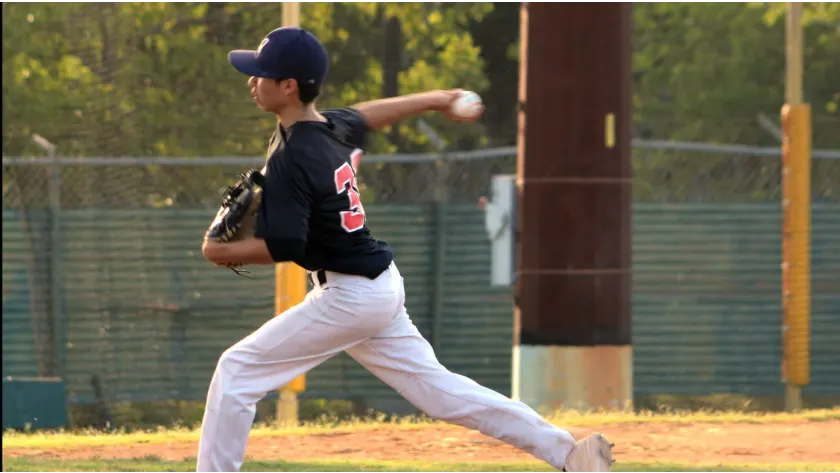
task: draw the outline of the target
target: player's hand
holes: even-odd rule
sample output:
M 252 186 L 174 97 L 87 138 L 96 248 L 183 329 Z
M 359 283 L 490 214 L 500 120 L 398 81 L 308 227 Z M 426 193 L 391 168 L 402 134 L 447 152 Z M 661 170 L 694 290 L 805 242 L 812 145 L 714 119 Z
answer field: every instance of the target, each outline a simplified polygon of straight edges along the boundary
M 454 115 L 451 111 L 451 107 L 453 103 L 460 95 L 463 89 L 451 89 L 438 91 L 441 95 L 440 106 L 435 109 L 446 116 L 449 120 L 457 122 L 473 122 L 479 119 L 483 114 L 485 109 L 483 105 L 481 107 L 479 112 L 473 116 L 466 117 Z

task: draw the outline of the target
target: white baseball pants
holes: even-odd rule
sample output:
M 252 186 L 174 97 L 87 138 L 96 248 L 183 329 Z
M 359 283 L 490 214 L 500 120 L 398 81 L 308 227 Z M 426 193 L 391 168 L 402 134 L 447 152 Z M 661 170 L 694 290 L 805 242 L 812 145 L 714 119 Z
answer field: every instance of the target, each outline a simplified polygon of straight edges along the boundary
M 561 470 L 575 442 L 571 434 L 547 422 L 528 406 L 486 388 L 463 376 L 450 372 L 439 363 L 430 345 L 411 322 L 404 306 L 405 296 L 403 279 L 394 264 L 376 279 L 327 272 L 327 284 L 311 291 L 302 303 L 273 319 L 223 353 L 219 360 L 210 385 L 202 426 L 196 471 L 239 471 L 244 459 L 247 442 L 254 418 L 256 403 L 268 393 L 281 387 L 335 355 L 344 351 L 403 396 L 417 408 L 431 417 L 469 428 L 513 445 Z

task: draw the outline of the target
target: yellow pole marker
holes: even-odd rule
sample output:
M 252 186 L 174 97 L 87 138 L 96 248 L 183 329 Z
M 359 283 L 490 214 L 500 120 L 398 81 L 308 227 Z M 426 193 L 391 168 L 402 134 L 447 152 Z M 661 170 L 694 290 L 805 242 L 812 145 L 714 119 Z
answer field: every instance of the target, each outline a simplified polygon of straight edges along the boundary
M 806 104 L 793 105 L 787 104 L 782 108 L 783 139 L 783 157 L 782 172 L 783 196 L 782 200 L 783 226 L 782 302 L 783 308 L 783 380 L 786 384 L 786 407 L 790 410 L 801 409 L 801 388 L 810 382 L 810 248 L 811 232 L 810 211 L 811 181 L 810 177 L 811 157 L 810 107 Z
M 803 103 L 803 89 L 802 3 L 788 3 L 786 23 L 786 63 L 785 104 L 782 110 L 783 141 L 782 148 L 782 195 L 783 229 L 782 269 L 783 347 L 782 378 L 786 385 L 785 402 L 787 410 L 801 410 L 801 388 L 810 382 L 810 317 L 811 167 L 811 136 L 810 107 Z
M 616 139 L 615 134 L 615 115 L 612 113 L 608 113 L 605 118 L 605 146 L 608 148 L 614 148 Z
M 303 301 L 307 292 L 307 275 L 304 269 L 293 263 L 281 263 L 276 265 L 275 279 L 276 285 L 275 302 L 276 311 L 279 317 L 287 310 Z M 279 397 L 277 405 L 277 425 L 282 426 L 293 426 L 298 424 L 298 403 L 297 394 L 305 391 L 305 373 L 292 380 L 288 385 L 278 389 Z

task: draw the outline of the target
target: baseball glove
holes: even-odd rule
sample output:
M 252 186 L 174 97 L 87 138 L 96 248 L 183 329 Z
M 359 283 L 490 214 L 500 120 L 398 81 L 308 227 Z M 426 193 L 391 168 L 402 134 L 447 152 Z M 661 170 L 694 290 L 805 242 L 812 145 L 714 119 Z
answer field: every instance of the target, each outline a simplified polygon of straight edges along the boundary
M 227 189 L 223 195 L 221 206 L 205 234 L 206 239 L 222 242 L 230 242 L 240 240 L 254 236 L 256 220 L 262 198 L 262 192 L 264 184 L 264 176 L 259 170 L 253 169 L 239 175 L 239 180 Z M 239 270 L 234 267 L 229 267 L 235 272 L 241 275 L 248 272 Z

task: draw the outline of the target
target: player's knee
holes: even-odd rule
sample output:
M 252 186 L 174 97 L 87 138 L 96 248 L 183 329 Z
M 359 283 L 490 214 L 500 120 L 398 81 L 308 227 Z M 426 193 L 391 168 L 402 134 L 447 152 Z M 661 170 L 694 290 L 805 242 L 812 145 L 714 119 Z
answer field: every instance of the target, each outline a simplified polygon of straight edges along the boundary
M 231 373 L 231 374 L 240 372 L 247 367 L 247 359 L 243 353 L 234 346 L 222 353 L 217 364 L 217 370 L 218 370 L 224 373 Z
M 254 381 L 256 375 L 252 370 L 256 366 L 253 356 L 240 348 L 233 346 L 224 352 L 218 360 L 215 375 L 219 380 L 218 388 L 222 397 L 244 406 L 251 406 L 265 396 L 266 392 L 262 391 Z
M 242 390 L 247 388 L 245 381 L 247 378 L 247 359 L 242 352 L 236 349 L 236 347 L 231 347 L 222 354 L 217 362 L 216 371 L 222 382 L 220 386 L 225 395 L 238 395 Z

